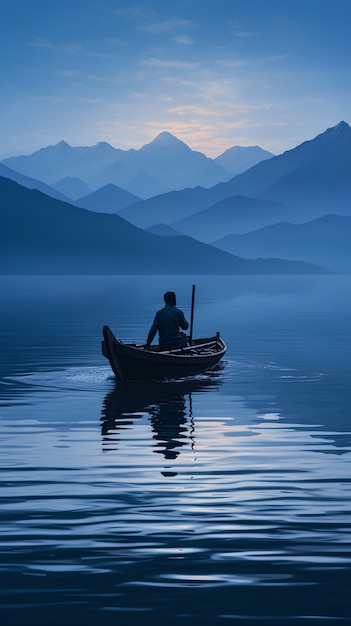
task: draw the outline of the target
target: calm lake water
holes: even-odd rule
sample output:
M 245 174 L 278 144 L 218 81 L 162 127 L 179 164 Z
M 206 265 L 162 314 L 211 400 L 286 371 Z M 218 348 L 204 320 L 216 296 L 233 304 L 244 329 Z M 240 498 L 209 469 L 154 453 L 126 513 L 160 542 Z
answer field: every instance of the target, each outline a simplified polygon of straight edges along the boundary
M 351 364 L 351 276 L 267 277 L 0 277 L 0 324 L 1 544 L 1 624 L 132 625 L 227 625 L 351 624 L 351 567 L 350 449 Z M 208 336 L 219 330 L 229 347 L 222 366 L 212 372 L 185 380 L 145 384 L 117 383 L 101 353 L 101 328 L 106 323 L 124 341 L 144 342 L 156 309 L 162 306 L 163 291 L 176 290 L 180 308 L 190 317 L 191 283 L 197 286 L 193 336 Z

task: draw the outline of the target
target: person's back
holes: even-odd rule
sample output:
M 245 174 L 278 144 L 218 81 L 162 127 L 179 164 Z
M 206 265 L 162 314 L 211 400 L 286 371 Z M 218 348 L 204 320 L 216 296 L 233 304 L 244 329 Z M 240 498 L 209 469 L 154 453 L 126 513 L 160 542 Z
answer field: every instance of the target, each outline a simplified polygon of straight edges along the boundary
M 178 329 L 186 330 L 189 326 L 182 311 L 176 307 L 176 297 L 174 292 L 167 292 L 164 296 L 165 306 L 156 313 L 154 320 L 148 335 L 146 346 L 148 349 L 158 330 L 159 334 L 159 342 L 161 350 L 170 350 L 187 346 L 187 336 Z

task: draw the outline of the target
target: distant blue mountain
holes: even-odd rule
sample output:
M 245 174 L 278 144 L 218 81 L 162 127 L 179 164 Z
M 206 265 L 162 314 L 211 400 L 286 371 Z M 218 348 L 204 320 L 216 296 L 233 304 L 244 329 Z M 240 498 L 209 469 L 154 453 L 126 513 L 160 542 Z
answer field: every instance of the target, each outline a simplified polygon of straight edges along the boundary
M 137 153 L 137 157 L 142 160 L 142 171 L 153 176 L 157 175 L 170 189 L 174 190 L 201 185 L 207 188 L 212 186 L 222 180 L 226 172 L 220 165 L 200 152 L 191 150 L 186 144 L 167 132 L 162 132 L 152 142 L 143 146 Z M 153 165 L 148 172 L 150 162 Z
M 223 200 L 208 208 L 180 220 L 175 221 L 171 226 L 182 233 L 208 243 L 212 242 L 216 238 L 224 237 L 227 233 L 244 233 L 268 224 L 273 224 L 284 219 L 286 210 L 284 206 L 279 203 L 237 195 Z
M 164 182 L 157 179 L 150 175 L 146 174 L 143 172 L 138 172 L 132 179 L 128 180 L 123 184 L 123 188 L 127 191 L 136 195 L 141 199 L 146 199 L 152 197 L 157 196 L 164 193 L 168 193 L 170 189 Z
M 163 223 L 170 224 L 175 221 L 201 210 L 206 206 L 210 206 L 216 201 L 217 195 L 213 193 L 212 189 L 206 189 L 202 187 L 197 187 L 194 189 L 185 189 L 179 192 L 174 191 L 146 199 L 134 204 L 119 212 L 119 215 L 133 224 L 142 228 L 147 228 L 158 223 Z
M 54 189 L 62 193 L 71 200 L 76 200 L 91 193 L 92 191 L 83 181 L 76 177 L 66 177 L 51 185 L 50 186 Z
M 295 262 L 274 260 L 260 261 L 246 261 L 221 250 L 184 236 L 166 238 L 153 235 L 135 227 L 116 215 L 92 212 L 49 197 L 36 190 L 27 189 L 6 178 L 0 177 L 0 273 L 6 274 L 204 274 L 307 273 L 318 273 L 324 271 L 313 265 Z
M 170 237 L 179 236 L 180 232 L 175 230 L 175 229 L 165 224 L 160 223 L 145 229 L 148 232 L 157 235 L 166 237 Z
M 36 189 L 42 192 L 51 197 L 64 201 L 69 201 L 69 199 L 62 193 L 48 185 L 39 180 L 23 175 L 16 171 L 8 167 L 2 163 L 0 163 L 0 176 L 4 177 L 16 182 L 21 185 L 29 189 Z
M 306 223 L 300 224 L 294 224 L 283 222 L 270 226 L 265 227 L 249 233 L 240 235 L 229 235 L 212 243 L 219 248 L 236 255 L 249 259 L 277 257 L 287 259 L 296 259 L 319 264 L 334 272 L 351 273 L 351 216 L 341 216 L 329 214 Z
M 93 211 L 107 213 L 115 213 L 140 200 L 137 196 L 128 192 L 127 191 L 112 184 L 109 184 L 81 198 L 75 202 L 75 206 Z
M 258 146 L 240 147 L 242 146 L 235 146 L 228 149 L 222 154 L 215 158 L 215 162 L 225 169 L 229 173 L 224 180 L 228 180 L 254 166 L 260 162 L 268 159 L 274 156 L 271 152 L 264 150 Z

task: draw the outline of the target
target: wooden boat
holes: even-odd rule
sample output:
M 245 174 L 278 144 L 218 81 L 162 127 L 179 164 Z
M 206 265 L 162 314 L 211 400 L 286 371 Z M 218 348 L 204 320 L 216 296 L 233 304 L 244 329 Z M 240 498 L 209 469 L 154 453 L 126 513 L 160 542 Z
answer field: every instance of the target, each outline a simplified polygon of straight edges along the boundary
M 181 349 L 166 351 L 161 351 L 159 345 L 152 345 L 149 350 L 144 349 L 143 345 L 125 343 L 116 338 L 108 326 L 103 326 L 102 354 L 107 358 L 116 377 L 120 380 L 136 380 L 140 381 L 161 380 L 167 378 L 179 378 L 205 371 L 217 364 L 226 352 L 226 345 L 218 333 L 213 337 L 201 339 L 191 340 L 191 345 Z

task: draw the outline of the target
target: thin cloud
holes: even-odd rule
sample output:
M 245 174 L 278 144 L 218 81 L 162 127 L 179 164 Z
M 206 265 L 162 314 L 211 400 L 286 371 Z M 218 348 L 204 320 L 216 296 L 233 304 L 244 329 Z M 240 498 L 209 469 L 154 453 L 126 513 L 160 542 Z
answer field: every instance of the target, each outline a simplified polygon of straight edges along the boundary
M 104 101 L 100 98 L 96 98 L 82 97 L 78 99 L 81 102 L 91 104 L 100 104 Z
M 237 30 L 233 32 L 233 34 L 234 36 L 239 38 L 252 37 L 256 36 L 256 34 L 255 32 L 243 31 L 237 31 Z
M 33 37 L 30 43 L 32 47 L 40 48 L 46 50 L 50 50 L 56 52 L 63 53 L 69 55 L 73 55 L 81 52 L 81 46 L 79 43 L 71 42 L 67 42 L 60 45 L 55 44 L 48 40 L 40 37 Z
M 240 23 L 234 21 L 229 23 L 229 28 L 231 33 L 234 37 L 241 38 L 249 38 L 257 36 L 257 33 L 254 31 L 249 31 L 244 29 L 240 27 Z
M 146 99 L 147 97 L 148 96 L 144 93 L 138 92 L 133 92 L 129 94 L 128 93 L 128 98 L 133 99 Z
M 182 61 L 174 59 L 175 60 L 166 60 L 154 58 L 149 58 L 151 59 L 146 59 L 141 61 L 142 66 L 143 65 L 162 68 L 169 69 L 187 69 L 191 70 L 200 68 L 198 63 L 193 63 L 186 61 Z
M 172 38 L 178 43 L 182 45 L 191 46 L 195 43 L 194 42 L 188 35 L 179 35 Z
M 169 94 L 160 94 L 159 97 L 160 100 L 166 102 L 172 101 L 175 99 Z
M 65 78 L 74 78 L 81 77 L 81 73 L 77 71 L 71 70 L 59 70 L 54 74 Z
M 63 54 L 69 56 L 78 56 L 88 58 L 102 59 L 104 60 L 112 58 L 111 54 L 103 52 L 98 52 L 90 50 L 85 50 L 80 43 L 72 42 L 66 42 L 58 45 L 46 39 L 38 37 L 31 38 L 30 45 L 33 47 L 41 49 L 58 54 Z
M 238 104 L 238 103 L 233 105 L 233 109 L 238 113 L 249 113 L 259 111 L 269 111 L 274 109 L 278 107 L 275 103 L 267 102 L 261 102 L 263 103 L 253 104 L 242 103 Z
M 160 21 L 155 21 L 148 24 L 140 25 L 136 29 L 146 33 L 153 34 L 158 34 L 164 32 L 174 31 L 175 30 L 191 28 L 193 23 L 190 21 L 172 17 L 166 20 Z
M 63 100 L 64 99 L 52 96 L 39 96 L 33 95 L 28 97 L 28 99 L 33 102 L 38 103 L 47 103 L 51 105 L 58 105 L 62 104 Z
M 154 17 L 154 12 L 150 8 L 145 5 L 140 4 L 136 3 L 123 7 L 116 7 L 110 6 L 105 3 L 101 3 L 100 6 L 101 10 L 110 15 L 115 15 L 132 19 L 146 18 L 150 19 Z
M 216 64 L 220 67 L 228 69 L 233 68 L 243 67 L 248 65 L 252 62 L 251 61 L 247 59 L 233 59 L 230 58 L 226 59 L 220 59 L 216 61 Z
M 174 107 L 168 109 L 168 113 L 174 113 L 178 115 L 187 115 L 189 114 L 201 116 L 218 116 L 221 114 L 213 110 L 210 110 L 206 108 L 194 105 L 186 105 L 182 106 L 178 106 Z
M 32 37 L 31 42 L 30 40 L 30 45 L 34 47 L 48 49 L 53 48 L 54 46 L 51 42 L 46 39 L 39 37 Z
M 278 55 L 273 55 L 266 57 L 262 57 L 256 60 L 259 62 L 278 62 L 286 59 L 289 55 L 287 54 L 279 54 L 281 55 L 276 54 Z

